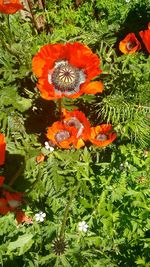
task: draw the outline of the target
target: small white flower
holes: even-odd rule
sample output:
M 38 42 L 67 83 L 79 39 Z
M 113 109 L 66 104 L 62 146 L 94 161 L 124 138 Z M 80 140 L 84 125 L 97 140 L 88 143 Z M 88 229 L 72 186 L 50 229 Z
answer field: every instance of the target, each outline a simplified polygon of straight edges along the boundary
M 54 147 L 50 146 L 49 142 L 47 140 L 45 143 L 45 148 L 51 152 L 55 151 L 54 150 Z
M 80 222 L 78 224 L 78 230 L 83 232 L 87 232 L 88 228 L 88 226 L 86 222 L 84 221 Z
M 122 162 L 120 165 L 120 170 L 124 170 L 124 164 Z
M 37 222 L 39 222 L 37 221 L 43 222 L 46 216 L 46 213 L 45 213 L 41 211 L 40 212 L 35 214 L 35 218 Z
M 34 111 L 36 111 L 38 108 L 35 106 L 33 106 L 32 109 Z
M 125 163 L 125 166 L 129 169 L 130 169 L 130 165 L 127 160 Z
M 147 158 L 148 156 L 148 151 L 146 150 L 144 150 L 144 157 Z

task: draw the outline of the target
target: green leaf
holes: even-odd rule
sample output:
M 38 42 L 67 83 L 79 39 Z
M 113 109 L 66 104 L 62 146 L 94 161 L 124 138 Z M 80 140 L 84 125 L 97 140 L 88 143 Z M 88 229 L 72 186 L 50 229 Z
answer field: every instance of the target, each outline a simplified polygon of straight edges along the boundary
M 8 250 L 7 253 L 9 254 L 10 252 L 15 250 L 18 249 L 19 253 L 19 255 L 22 255 L 31 248 L 32 244 L 34 243 L 33 236 L 32 234 L 25 234 L 21 236 L 19 236 L 17 240 L 13 242 L 10 242 L 8 246 Z
M 23 112 L 29 109 L 32 105 L 32 100 L 31 99 L 27 99 L 22 97 L 23 98 L 19 98 L 21 99 L 16 103 L 16 107 L 19 111 Z
M 61 261 L 64 266 L 65 267 L 71 267 L 71 266 L 67 259 L 63 254 L 61 257 Z

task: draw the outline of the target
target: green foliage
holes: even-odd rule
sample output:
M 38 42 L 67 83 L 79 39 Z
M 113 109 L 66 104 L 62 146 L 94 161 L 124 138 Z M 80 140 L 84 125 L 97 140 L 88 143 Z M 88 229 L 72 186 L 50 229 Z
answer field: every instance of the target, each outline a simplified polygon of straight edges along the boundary
M 22 208 L 27 215 L 33 218 L 33 224 L 24 223 L 18 225 L 12 212 L 0 217 L 0 266 L 31 267 L 51 266 L 60 267 L 79 266 L 92 267 L 144 266 L 149 267 L 150 229 L 150 196 L 149 181 L 150 165 L 149 140 L 150 130 L 149 120 L 150 114 L 149 100 L 150 60 L 143 45 L 141 51 L 128 55 L 121 55 L 118 49 L 118 43 L 128 32 L 134 32 L 138 35 L 138 31 L 146 29 L 150 12 L 149 1 L 132 0 L 128 3 L 124 0 L 90 0 L 84 1 L 64 0 L 46 1 L 45 10 L 33 9 L 33 15 L 44 16 L 45 27 L 37 30 L 33 25 L 32 18 L 24 18 L 18 13 L 9 16 L 9 22 L 5 14 L 0 16 L 1 25 L 0 34 L 0 118 L 1 132 L 5 133 L 7 146 L 5 166 L 0 170 L 0 174 L 5 176 L 6 184 L 13 185 L 13 189 L 20 192 L 25 192 L 25 201 Z M 77 41 L 85 43 L 100 57 L 102 73 L 98 78 L 104 82 L 104 93 L 95 95 L 84 95 L 77 99 L 62 99 L 62 105 L 70 111 L 77 107 L 84 112 L 93 126 L 103 123 L 112 123 L 117 134 L 117 140 L 107 147 L 101 148 L 87 144 L 86 148 L 78 149 L 62 150 L 55 147 L 53 153 L 44 147 L 46 128 L 58 119 L 58 107 L 57 102 L 42 100 L 39 92 L 36 88 L 36 79 L 32 72 L 32 58 L 42 45 Z M 35 214 L 40 211 L 46 212 L 45 222 L 36 222 Z M 79 231 L 78 222 L 86 221 L 88 228 L 87 232 Z M 45 157 L 44 161 L 38 163 L 36 157 L 42 153 Z M 60 238 L 62 247 L 57 247 Z M 60 253 L 56 253 L 56 249 L 61 249 Z
M 9 220 L 10 215 L 0 218 L 2 224 L 7 221 L 5 228 L 1 228 L 1 238 L 5 239 L 2 241 L 1 252 L 5 260 L 7 254 L 11 260 L 22 255 L 22 260 L 25 265 L 29 263 L 34 266 L 36 260 L 38 261 L 37 266 L 45 266 L 48 264 L 63 264 L 85 266 L 89 266 L 98 264 L 102 266 L 110 265 L 116 266 L 123 265 L 137 266 L 141 259 L 148 265 L 149 229 L 149 187 L 150 155 L 144 154 L 143 150 L 138 149 L 133 145 L 122 145 L 112 151 L 110 148 L 100 151 L 96 151 L 94 147 L 90 150 L 86 149 L 65 154 L 61 151 L 57 151 L 50 155 L 47 162 L 42 163 L 41 169 L 33 160 L 30 171 L 31 177 L 33 170 L 38 173 L 36 182 L 28 194 L 28 198 L 32 200 L 31 209 L 44 208 L 47 215 L 45 223 L 40 226 L 34 221 L 33 225 L 26 225 L 16 228 L 12 218 Z M 60 228 L 60 220 L 63 216 L 65 207 L 71 195 L 71 191 L 76 189 L 76 179 L 80 184 L 78 191 L 71 205 L 67 220 L 66 233 L 66 239 L 68 243 L 68 247 L 62 256 L 56 257 L 52 249 L 51 244 Z M 89 229 L 86 235 L 78 232 L 77 223 L 83 220 L 87 221 Z M 6 246 L 7 243 L 7 252 L 5 252 Z

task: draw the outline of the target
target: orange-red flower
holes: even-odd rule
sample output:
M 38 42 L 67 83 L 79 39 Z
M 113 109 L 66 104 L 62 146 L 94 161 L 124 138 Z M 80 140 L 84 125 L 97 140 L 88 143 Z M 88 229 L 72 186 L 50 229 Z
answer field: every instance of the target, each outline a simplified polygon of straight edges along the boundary
M 0 214 L 5 215 L 6 215 L 10 210 L 7 204 L 7 200 L 4 198 L 0 198 Z
M 15 212 L 16 216 L 16 219 L 18 223 L 25 223 L 23 222 L 30 224 L 34 223 L 33 222 L 32 218 L 27 216 L 26 214 L 25 216 L 25 212 L 20 210 L 16 210 Z
M 98 146 L 103 147 L 108 145 L 113 142 L 116 138 L 117 137 L 115 133 L 112 132 L 112 126 L 109 124 L 101 124 L 103 125 L 99 125 L 95 127 L 93 127 L 91 128 L 91 132 L 89 136 L 89 140 L 94 144 Z
M 150 23 L 148 23 L 148 30 L 140 31 L 139 34 L 149 54 L 150 52 Z
M 136 37 L 134 33 L 129 33 L 121 42 L 120 40 L 119 47 L 120 51 L 125 54 L 131 54 L 139 50 L 140 48 L 141 50 L 141 45 L 137 38 Z
M 0 134 L 0 165 L 3 165 L 5 160 L 5 151 L 6 145 L 4 136 L 1 132 Z
M 63 118 L 64 124 L 65 124 L 70 127 L 75 127 L 77 130 L 77 135 L 75 140 L 74 143 L 75 148 L 81 148 L 85 144 L 83 140 L 87 140 L 87 136 L 89 135 L 90 131 L 90 123 L 86 117 L 84 113 L 78 110 L 73 110 L 75 111 L 70 112 L 65 109 L 63 109 Z
M 56 123 L 55 121 L 51 127 L 48 127 L 47 135 L 46 135 L 49 140 L 54 144 L 61 148 L 70 148 L 70 145 L 73 144 L 76 139 L 77 131 L 78 130 L 74 127 L 70 127 L 58 121 Z
M 4 194 L 7 202 L 9 206 L 9 210 L 12 211 L 10 210 L 14 210 L 19 207 L 20 207 L 23 202 L 23 193 L 17 192 L 13 193 L 7 192 L 9 191 L 4 191 Z
M 38 82 L 37 86 L 41 93 L 41 95 L 44 99 L 51 100 L 60 98 L 65 97 L 72 98 L 76 98 L 83 94 L 94 94 L 102 92 L 103 88 L 103 84 L 100 82 L 89 82 L 94 78 L 102 72 L 99 67 L 100 63 L 100 59 L 91 50 L 91 49 L 84 45 L 77 42 L 73 43 L 74 44 L 69 43 L 65 44 L 49 44 L 42 47 L 38 53 L 34 56 L 32 61 L 33 71 L 38 78 Z
M 0 12 L 7 14 L 13 14 L 20 10 L 24 8 L 22 4 L 21 4 L 19 0 L 0 0 Z

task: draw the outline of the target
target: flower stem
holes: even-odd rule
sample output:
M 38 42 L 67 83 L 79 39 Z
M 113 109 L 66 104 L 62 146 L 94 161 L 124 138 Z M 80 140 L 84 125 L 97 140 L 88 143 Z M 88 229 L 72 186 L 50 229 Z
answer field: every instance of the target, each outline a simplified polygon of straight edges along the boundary
M 62 116 L 62 99 L 60 97 L 58 100 L 58 106 L 60 118 L 61 123 L 63 119 Z
M 44 2 L 42 0 L 38 0 L 39 8 L 43 9 L 44 11 Z
M 10 14 L 6 15 L 6 19 L 9 32 L 9 41 L 8 39 L 10 46 L 13 40 L 14 42 L 14 37 L 11 30 L 10 19 L 10 15 L 8 15 Z
M 32 22 L 34 28 L 35 26 L 35 28 L 38 34 L 38 28 L 34 15 L 32 10 L 32 6 L 30 0 L 27 0 L 28 5 L 30 14 L 31 14 Z
M 59 238 L 63 238 L 62 239 L 64 238 L 64 234 L 66 223 L 69 210 L 70 207 L 74 198 L 78 191 L 80 186 L 79 181 L 76 186 L 75 190 L 72 191 L 70 198 L 67 205 L 66 206 L 64 213 L 62 224 L 61 226 Z
M 12 186 L 18 177 L 19 177 L 23 170 L 25 166 L 23 163 L 22 163 L 16 173 L 14 174 L 9 182 L 9 186 Z
M 9 13 L 7 16 L 7 23 L 10 33 L 11 33 L 10 20 Z

